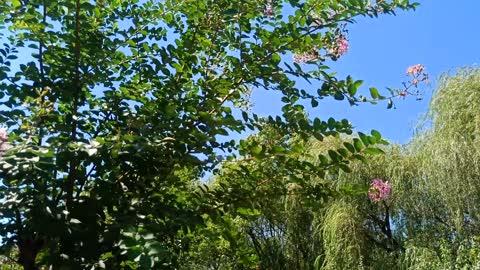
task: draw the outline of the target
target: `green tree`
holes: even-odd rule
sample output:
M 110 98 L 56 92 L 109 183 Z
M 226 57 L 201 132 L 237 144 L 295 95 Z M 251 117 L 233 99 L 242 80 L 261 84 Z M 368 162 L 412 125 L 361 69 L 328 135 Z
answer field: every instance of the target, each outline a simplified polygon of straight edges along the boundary
M 350 163 L 351 173 L 339 173 L 334 182 L 338 189 L 361 192 L 350 192 L 349 196 L 334 197 L 326 208 L 329 214 L 320 222 L 324 236 L 331 236 L 330 240 L 323 238 L 326 266 L 333 265 L 333 269 L 341 269 L 348 265 L 348 269 L 476 269 L 480 268 L 478 206 L 479 201 L 478 162 L 479 156 L 478 141 L 478 107 L 480 100 L 480 71 L 476 68 L 460 69 L 456 74 L 441 77 L 431 102 L 429 111 L 421 120 L 418 132 L 410 142 L 403 146 L 393 146 L 385 148 L 386 154 L 368 158 L 368 163 Z M 384 200 L 367 194 L 372 187 L 373 178 L 388 181 L 391 186 L 391 193 Z M 359 252 L 341 252 L 353 247 Z M 353 263 L 362 261 L 361 265 L 354 266 Z M 318 145 L 310 149 L 319 149 Z
M 325 63 L 327 59 L 338 60 L 348 47 L 344 26 L 358 16 L 376 16 L 381 13 L 393 13 L 395 8 L 410 9 L 417 5 L 404 0 L 370 2 L 366 0 L 318 1 L 145 0 L 70 0 L 62 1 L 40 0 L 8 0 L 0 2 L 0 16 L 4 43 L 0 51 L 0 120 L 6 129 L 2 131 L 1 186 L 0 190 L 2 253 L 7 254 L 16 249 L 18 253 L 15 259 L 24 269 L 33 270 L 44 266 L 56 269 L 175 269 L 180 254 L 187 249 L 191 233 L 204 228 L 206 216 L 216 219 L 223 210 L 219 205 L 232 206 L 238 210 L 252 196 L 264 196 L 260 193 L 205 192 L 200 190 L 197 181 L 204 173 L 216 167 L 224 151 L 230 160 L 238 143 L 222 138 L 232 133 L 263 129 L 263 121 L 275 126 L 280 135 L 304 140 L 351 132 L 350 122 L 305 117 L 305 100 L 315 107 L 321 99 L 329 96 L 355 104 L 366 99 L 355 94 L 362 83 L 349 77 L 343 80 L 332 77 Z M 293 180 L 310 175 L 322 175 L 327 167 L 347 169 L 348 159 L 360 153 L 359 148 L 344 157 L 345 150 L 331 151 L 321 167 L 294 158 L 302 149 L 294 145 L 289 149 L 251 140 L 239 142 L 238 151 L 256 164 L 245 165 L 257 177 L 270 172 L 259 170 L 264 163 L 276 156 L 277 176 Z M 258 91 L 272 90 L 279 93 L 284 104 L 281 116 L 264 120 L 243 108 L 251 90 Z M 295 83 L 300 79 L 312 85 L 303 90 Z M 384 98 L 372 87 L 372 102 Z M 372 135 L 363 143 L 374 144 L 377 137 Z M 322 185 L 310 187 L 325 193 Z M 275 190 L 264 190 L 269 195 Z

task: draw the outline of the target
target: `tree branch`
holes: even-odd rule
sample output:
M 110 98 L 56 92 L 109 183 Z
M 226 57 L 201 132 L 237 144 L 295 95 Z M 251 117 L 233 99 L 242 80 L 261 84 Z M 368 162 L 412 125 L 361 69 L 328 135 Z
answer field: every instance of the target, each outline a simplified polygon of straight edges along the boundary
M 71 114 L 72 116 L 71 137 L 71 141 L 75 142 L 77 138 L 77 121 L 76 117 L 78 110 L 78 101 L 80 93 L 82 89 L 80 78 L 80 7 L 80 0 L 76 0 L 75 21 L 75 42 L 74 51 L 75 67 L 74 72 L 73 85 L 75 90 L 73 96 L 73 106 Z M 75 181 L 77 177 L 77 171 L 78 161 L 74 153 L 70 162 L 69 173 L 67 179 L 67 196 L 66 200 L 67 208 L 71 207 L 73 196 L 73 192 Z

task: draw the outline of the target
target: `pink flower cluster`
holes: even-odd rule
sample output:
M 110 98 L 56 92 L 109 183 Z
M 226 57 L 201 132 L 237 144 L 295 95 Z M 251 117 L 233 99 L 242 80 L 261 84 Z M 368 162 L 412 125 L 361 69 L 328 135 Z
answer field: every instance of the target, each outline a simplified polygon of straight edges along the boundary
M 391 186 L 388 182 L 388 181 L 385 182 L 381 179 L 373 179 L 368 192 L 368 197 L 369 197 L 371 201 L 377 202 L 388 199 L 391 193 Z
M 411 86 L 417 87 L 418 84 L 424 81 L 428 80 L 428 75 L 425 71 L 425 67 L 423 65 L 419 64 L 416 65 L 412 66 L 410 66 L 407 70 L 407 76 L 411 76 L 414 78 L 408 83 L 410 83 L 410 87 Z
M 264 12 L 264 16 L 268 18 L 270 18 L 274 16 L 274 12 L 273 1 L 269 1 L 265 6 Z
M 408 67 L 406 75 L 409 76 L 414 75 L 412 76 L 420 75 L 425 69 L 425 67 L 423 65 L 419 64 L 416 65 Z
M 349 48 L 349 44 L 347 40 L 346 40 L 344 36 L 340 36 L 337 40 L 337 44 L 336 45 L 337 47 L 336 52 L 336 56 L 339 57 L 343 55 L 347 52 Z
M 428 80 L 428 73 L 425 72 L 425 68 L 426 67 L 421 64 L 417 64 L 407 68 L 407 70 L 406 75 L 412 77 L 410 81 L 404 82 L 403 81 L 404 89 L 401 89 L 397 90 L 397 95 L 401 97 L 405 97 L 409 95 L 419 96 L 420 94 L 418 90 L 413 90 L 413 88 L 417 89 L 419 84 Z
M 339 58 L 347 52 L 349 48 L 349 41 L 344 37 L 346 36 L 340 35 L 336 40 L 332 47 L 329 49 L 329 53 L 334 59 L 335 60 Z
M 8 139 L 8 134 L 5 128 L 0 128 L 0 144 L 6 142 Z
M 7 142 L 8 138 L 8 134 L 6 129 L 4 128 L 0 128 L 0 154 L 9 149 Z
M 344 35 L 340 35 L 334 42 L 334 44 L 331 44 L 327 50 L 328 54 L 324 55 L 325 56 L 320 55 L 318 47 L 313 48 L 309 52 L 305 52 L 300 54 L 294 54 L 293 59 L 295 63 L 305 63 L 312 62 L 321 61 L 325 60 L 325 57 L 330 57 L 334 60 L 336 60 L 346 53 L 349 48 L 349 43 L 347 39 L 346 39 Z M 330 40 L 326 42 L 331 42 Z
M 310 62 L 321 60 L 321 58 L 317 50 L 315 49 L 310 52 L 308 52 L 300 54 L 295 54 L 293 55 L 293 59 L 295 63 Z

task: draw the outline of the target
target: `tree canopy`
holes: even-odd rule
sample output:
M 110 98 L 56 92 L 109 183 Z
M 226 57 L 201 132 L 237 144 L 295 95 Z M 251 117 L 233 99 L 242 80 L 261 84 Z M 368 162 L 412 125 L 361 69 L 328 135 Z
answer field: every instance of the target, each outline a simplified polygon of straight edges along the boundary
M 391 90 L 390 96 L 383 96 L 372 86 L 369 98 L 356 94 L 363 82 L 352 78 L 337 78 L 327 63 L 339 60 L 348 49 L 347 27 L 359 16 L 375 17 L 415 8 L 418 4 L 403 0 L 386 1 L 352 0 L 319 1 L 279 0 L 254 1 L 210 0 L 96 0 L 5 0 L 0 3 L 2 45 L 0 52 L 0 121 L 4 128 L 0 133 L 1 160 L 0 164 L 1 254 L 26 269 L 176 269 L 181 268 L 204 269 L 311 269 L 320 267 L 339 268 L 330 256 L 344 256 L 342 266 L 362 263 L 324 245 L 348 247 L 357 258 L 363 258 L 365 251 L 356 238 L 337 240 L 359 224 L 336 214 L 342 209 L 350 211 L 346 216 L 361 219 L 363 215 L 346 200 L 333 203 L 328 199 L 344 192 L 333 187 L 331 181 L 350 171 L 352 162 L 383 151 L 376 146 L 387 143 L 376 130 L 331 146 L 321 154 L 308 151 L 314 140 L 353 134 L 351 123 L 345 119 L 308 117 L 306 106 L 316 107 L 323 98 L 331 97 L 353 104 L 386 100 L 391 108 L 393 97 L 415 94 L 414 87 L 425 78 L 422 65 L 411 69 L 412 81 L 401 90 Z M 251 91 L 271 91 L 279 94 L 283 103 L 282 114 L 262 117 L 247 108 Z M 245 140 L 233 141 L 228 135 L 248 131 L 258 134 Z M 205 185 L 201 179 L 213 172 L 213 182 Z M 329 226 L 319 221 L 325 219 L 342 221 Z

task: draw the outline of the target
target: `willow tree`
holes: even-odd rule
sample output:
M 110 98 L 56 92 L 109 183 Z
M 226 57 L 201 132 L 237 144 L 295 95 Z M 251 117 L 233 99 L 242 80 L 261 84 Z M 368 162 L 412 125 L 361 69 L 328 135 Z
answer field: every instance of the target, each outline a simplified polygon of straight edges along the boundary
M 478 145 L 480 116 L 478 109 L 480 102 L 480 71 L 475 68 L 460 69 L 456 74 L 442 76 L 433 95 L 428 113 L 421 119 L 419 131 L 409 143 L 403 146 L 394 146 L 386 149 L 386 154 L 370 158 L 367 164 L 351 164 L 352 173 L 338 175 L 334 182 L 340 188 L 353 191 L 360 191 L 333 201 L 329 209 L 330 214 L 322 223 L 323 232 L 333 236 L 334 241 L 324 241 L 327 264 L 344 265 L 345 261 L 355 262 L 362 261 L 362 265 L 350 266 L 349 269 L 383 269 L 387 267 L 391 269 L 477 269 L 480 265 L 479 240 L 480 230 L 478 217 L 480 213 L 478 208 L 480 197 L 479 166 L 478 162 L 480 153 Z M 389 187 L 388 196 L 372 196 L 371 192 L 377 182 L 388 183 Z M 341 253 L 341 250 L 355 247 L 362 252 Z
M 198 192 L 195 182 L 203 173 L 215 167 L 220 159 L 218 154 L 224 151 L 229 159 L 238 142 L 222 139 L 232 133 L 262 129 L 259 117 L 242 107 L 251 91 L 271 90 L 280 93 L 283 104 L 281 116 L 268 118 L 268 122 L 279 127 L 283 134 L 297 134 L 303 139 L 351 132 L 350 122 L 305 117 L 305 101 L 316 107 L 320 100 L 329 96 L 355 104 L 366 99 L 355 94 L 362 82 L 358 80 L 333 78 L 324 62 L 330 59 L 337 60 L 347 51 L 348 45 L 344 24 L 352 22 L 356 16 L 376 16 L 382 13 L 393 14 L 396 8 L 411 9 L 417 5 L 404 0 L 370 2 L 366 0 L 348 1 L 311 1 L 151 0 L 70 0 L 62 1 L 40 0 L 6 0 L 0 2 L 0 16 L 4 43 L 0 51 L 0 120 L 4 128 L 1 135 L 2 156 L 0 177 L 2 181 L 0 192 L 2 252 L 27 269 L 38 269 L 43 266 L 64 269 L 106 268 L 111 269 L 176 269 L 179 254 L 188 249 L 188 239 L 204 222 L 205 215 L 215 216 L 221 205 L 228 205 L 230 198 L 219 193 Z M 239 145 L 240 153 L 265 161 L 282 153 L 289 157 L 285 165 L 279 159 L 279 172 L 292 175 L 321 173 L 325 168 L 302 162 L 295 163 L 292 157 L 298 149 L 268 147 L 257 141 Z M 346 166 L 342 155 L 332 152 L 333 163 Z M 385 99 L 372 87 L 372 100 Z M 311 85 L 304 89 L 295 83 L 302 79 Z M 248 195 L 240 192 L 232 198 Z
M 407 223 L 405 227 L 407 233 L 413 235 L 414 223 L 423 225 L 417 238 L 419 247 L 434 254 L 441 254 L 435 262 L 445 268 L 452 267 L 474 268 L 480 266 L 479 254 L 480 212 L 478 206 L 480 201 L 479 162 L 480 150 L 478 142 L 480 129 L 480 115 L 477 109 L 480 104 L 480 71 L 475 68 L 459 69 L 456 74 L 443 76 L 439 81 L 439 85 L 432 99 L 426 125 L 423 131 L 418 134 L 409 147 L 412 152 L 412 156 L 418 168 L 414 178 L 410 180 L 412 186 L 404 190 L 407 196 L 411 189 L 416 196 L 410 197 L 404 211 L 413 217 L 411 222 Z

